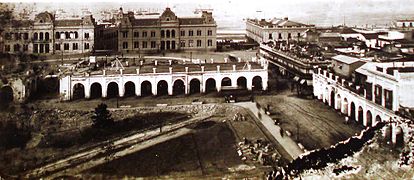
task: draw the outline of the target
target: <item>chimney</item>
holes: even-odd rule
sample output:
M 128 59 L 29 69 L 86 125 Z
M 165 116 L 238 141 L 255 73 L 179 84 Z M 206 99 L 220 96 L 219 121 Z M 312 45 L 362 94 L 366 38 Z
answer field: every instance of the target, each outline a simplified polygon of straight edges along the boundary
M 185 68 L 185 72 L 188 73 L 188 69 L 190 68 L 186 67 Z
M 106 70 L 103 70 L 103 76 L 107 75 L 106 74 Z
M 157 67 L 156 69 L 154 66 L 153 71 L 154 75 L 156 72 Z
M 138 67 L 136 70 L 136 74 L 140 74 L 140 69 Z
M 217 65 L 217 72 L 220 72 L 220 65 Z
M 249 71 L 250 69 L 251 71 L 251 64 L 249 64 L 247 66 Z
M 204 66 L 201 66 L 201 71 L 204 72 Z
M 173 67 L 169 67 L 169 72 L 171 75 L 173 71 Z
M 171 67 L 172 63 L 172 60 L 169 60 L 169 64 Z
M 120 69 L 120 74 L 123 75 L 123 69 Z
M 232 65 L 233 67 L 233 71 L 236 71 L 236 65 Z
M 156 61 L 155 59 L 154 64 L 156 67 L 158 63 L 157 64 L 157 60 Z

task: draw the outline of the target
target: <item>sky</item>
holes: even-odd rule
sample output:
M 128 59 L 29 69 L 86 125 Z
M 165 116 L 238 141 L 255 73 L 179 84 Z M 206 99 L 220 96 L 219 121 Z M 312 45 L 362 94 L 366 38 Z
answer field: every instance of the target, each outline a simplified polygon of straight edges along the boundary
M 122 6 L 124 10 L 131 10 L 150 7 L 163 10 L 166 7 L 170 7 L 180 16 L 186 16 L 191 14 L 195 8 L 214 8 L 213 14 L 218 24 L 219 28 L 244 29 L 244 19 L 249 18 L 271 18 L 276 17 L 280 18 L 287 17 L 292 20 L 319 26 L 328 26 L 345 24 L 349 26 L 354 26 L 391 25 L 392 21 L 398 19 L 414 19 L 414 0 L 248 0 L 151 0 L 70 0 L 69 3 L 60 3 L 64 1 L 50 0 L 36 0 L 39 11 L 61 8 L 69 11 L 73 10 L 75 12 L 81 8 L 118 8 Z M 33 1 L 25 0 L 18 1 L 10 0 L 0 0 L 2 2 L 26 2 L 33 3 Z

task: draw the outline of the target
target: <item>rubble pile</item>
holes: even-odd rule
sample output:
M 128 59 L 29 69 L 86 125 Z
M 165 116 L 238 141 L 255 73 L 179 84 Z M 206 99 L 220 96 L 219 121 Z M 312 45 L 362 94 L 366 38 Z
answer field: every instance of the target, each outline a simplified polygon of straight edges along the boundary
M 248 162 L 257 162 L 261 164 L 262 165 L 275 165 L 281 157 L 272 145 L 268 142 L 264 140 L 259 139 L 255 140 L 248 140 L 247 138 L 243 138 L 243 141 L 238 143 L 237 152 L 243 161 Z

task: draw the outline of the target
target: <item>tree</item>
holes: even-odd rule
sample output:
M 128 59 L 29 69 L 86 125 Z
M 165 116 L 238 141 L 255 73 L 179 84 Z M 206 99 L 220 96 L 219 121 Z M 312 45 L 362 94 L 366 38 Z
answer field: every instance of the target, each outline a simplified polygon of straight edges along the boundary
M 10 23 L 13 18 L 13 9 L 15 9 L 8 4 L 6 3 L 0 3 L 0 23 L 2 26 L 0 28 L 0 32 L 4 31 L 3 30 L 3 26 L 6 24 Z
M 113 119 L 111 118 L 111 114 L 107 109 L 107 105 L 103 103 L 100 103 L 95 109 L 95 113 L 92 117 L 92 119 L 93 127 L 102 128 L 104 128 L 111 127 L 114 123 Z

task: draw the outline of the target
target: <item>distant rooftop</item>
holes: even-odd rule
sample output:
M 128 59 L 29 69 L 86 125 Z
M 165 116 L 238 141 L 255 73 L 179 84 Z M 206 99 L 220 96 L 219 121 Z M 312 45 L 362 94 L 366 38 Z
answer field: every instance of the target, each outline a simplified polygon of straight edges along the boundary
M 348 56 L 342 55 L 338 55 L 333 57 L 332 58 L 332 59 L 337 61 L 342 62 L 346 64 L 352 64 L 357 62 L 361 62 L 362 61 L 361 59 Z

